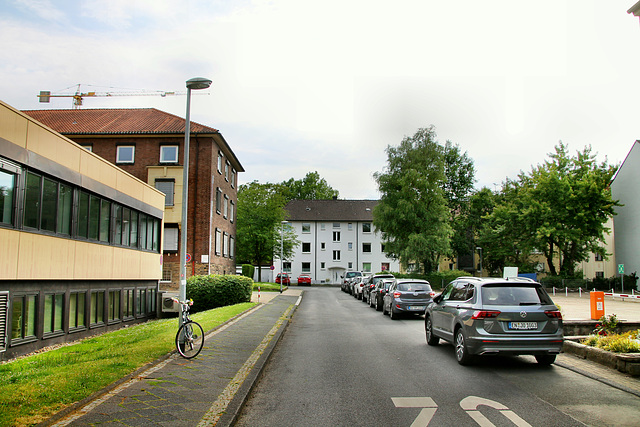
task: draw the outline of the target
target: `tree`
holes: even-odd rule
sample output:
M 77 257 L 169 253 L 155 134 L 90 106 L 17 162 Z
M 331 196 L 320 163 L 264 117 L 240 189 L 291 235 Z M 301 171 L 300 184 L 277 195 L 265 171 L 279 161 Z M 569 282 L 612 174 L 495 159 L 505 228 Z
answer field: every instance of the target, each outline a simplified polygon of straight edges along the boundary
M 256 181 L 249 184 L 240 185 L 238 191 L 237 232 L 236 256 L 239 262 L 249 262 L 258 266 L 258 281 L 261 281 L 261 266 L 266 261 L 272 261 L 274 253 L 280 254 L 282 227 L 282 222 L 286 216 L 286 212 L 284 208 L 285 200 L 278 185 L 270 184 L 263 184 Z M 285 227 L 285 236 L 283 244 L 285 257 L 291 256 L 293 249 L 297 244 L 294 233 L 290 227 Z
M 324 178 L 321 178 L 318 172 L 314 171 L 315 172 L 308 172 L 302 180 L 295 180 L 292 178 L 281 183 L 283 193 L 287 201 L 287 202 L 294 199 L 305 200 L 316 200 L 337 198 L 339 194 L 338 190 L 334 190 L 327 182 Z
M 404 261 L 415 260 L 423 264 L 425 272 L 434 271 L 437 267 L 440 256 L 449 252 L 450 248 L 449 244 L 452 231 L 448 221 L 449 214 L 443 188 L 445 180 L 444 151 L 442 146 L 437 143 L 435 129 L 432 127 L 419 129 L 413 137 L 405 137 L 398 147 L 387 146 L 388 161 L 385 171 L 374 174 L 381 194 L 380 200 L 373 212 L 374 226 L 381 231 L 385 246 L 385 252 L 390 256 Z

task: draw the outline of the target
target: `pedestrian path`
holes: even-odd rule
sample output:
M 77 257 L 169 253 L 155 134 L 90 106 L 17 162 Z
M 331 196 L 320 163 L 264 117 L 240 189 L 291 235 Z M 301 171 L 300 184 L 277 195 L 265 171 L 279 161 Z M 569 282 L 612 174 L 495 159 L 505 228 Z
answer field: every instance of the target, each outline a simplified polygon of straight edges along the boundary
M 265 298 L 269 300 L 231 322 L 217 329 L 208 335 L 202 352 L 194 359 L 186 360 L 176 354 L 123 383 L 99 398 L 76 410 L 51 425 L 60 426 L 126 425 L 131 426 L 191 426 L 230 425 L 266 360 L 270 350 L 277 342 L 299 301 L 301 291 L 292 290 Z

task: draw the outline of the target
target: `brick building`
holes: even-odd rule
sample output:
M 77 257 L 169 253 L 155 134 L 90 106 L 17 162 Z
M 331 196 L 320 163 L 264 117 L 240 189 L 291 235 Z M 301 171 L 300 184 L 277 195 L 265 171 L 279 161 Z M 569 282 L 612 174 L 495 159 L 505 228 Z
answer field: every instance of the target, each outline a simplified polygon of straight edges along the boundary
M 28 115 L 166 194 L 164 220 L 163 275 L 160 288 L 168 290 L 177 289 L 179 281 L 180 228 L 182 220 L 182 192 L 185 119 L 156 109 L 107 109 L 35 110 L 23 111 Z M 188 220 L 187 252 L 191 259 L 187 268 L 187 276 L 194 274 L 235 274 L 235 247 L 237 199 L 237 173 L 245 171 L 220 132 L 213 128 L 192 122 L 190 129 Z

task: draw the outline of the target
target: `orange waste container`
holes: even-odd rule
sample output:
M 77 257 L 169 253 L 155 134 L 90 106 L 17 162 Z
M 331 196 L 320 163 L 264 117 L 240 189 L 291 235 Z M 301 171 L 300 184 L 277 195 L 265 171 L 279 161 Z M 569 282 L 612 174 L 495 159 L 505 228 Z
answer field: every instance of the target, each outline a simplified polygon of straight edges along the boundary
M 600 291 L 595 292 L 590 292 L 591 314 L 591 320 L 597 320 L 605 315 L 604 300 L 604 292 Z

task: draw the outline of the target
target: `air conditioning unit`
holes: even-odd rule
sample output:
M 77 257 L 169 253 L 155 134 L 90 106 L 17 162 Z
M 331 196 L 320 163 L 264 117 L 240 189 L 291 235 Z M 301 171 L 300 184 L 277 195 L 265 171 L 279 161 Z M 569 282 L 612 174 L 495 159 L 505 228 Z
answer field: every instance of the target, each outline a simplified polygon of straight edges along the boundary
M 179 296 L 175 294 L 176 295 L 164 293 L 162 297 L 162 311 L 163 313 L 170 312 L 180 312 L 180 306 L 181 305 L 174 301 L 173 302 L 173 298 L 177 298 Z

